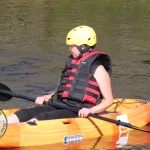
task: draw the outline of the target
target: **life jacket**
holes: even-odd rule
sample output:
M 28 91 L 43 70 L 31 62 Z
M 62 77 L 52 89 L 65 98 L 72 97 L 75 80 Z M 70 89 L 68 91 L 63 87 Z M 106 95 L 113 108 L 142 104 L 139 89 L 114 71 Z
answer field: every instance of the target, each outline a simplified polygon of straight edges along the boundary
M 108 73 L 111 74 L 111 61 L 109 56 L 103 52 L 96 50 L 95 50 L 83 56 L 82 58 L 78 59 L 72 58 L 72 55 L 69 57 L 66 63 L 66 66 L 62 73 L 61 79 L 57 90 L 57 95 L 61 96 L 62 100 L 64 98 L 70 100 L 81 102 L 87 102 L 92 104 L 96 104 L 100 102 L 100 98 L 102 97 L 100 91 L 98 84 L 96 80 L 92 74 L 90 74 L 90 69 L 95 60 L 100 59 L 101 63 L 105 68 Z

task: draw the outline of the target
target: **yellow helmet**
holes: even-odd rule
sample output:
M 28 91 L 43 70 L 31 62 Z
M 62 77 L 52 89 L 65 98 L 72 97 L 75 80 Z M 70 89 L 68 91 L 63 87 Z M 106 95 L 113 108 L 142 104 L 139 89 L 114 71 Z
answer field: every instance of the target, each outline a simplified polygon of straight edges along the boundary
M 87 46 L 92 46 L 96 44 L 97 40 L 96 39 L 96 34 L 94 30 L 92 30 L 94 29 L 88 26 L 86 26 L 82 25 L 84 26 L 79 26 L 74 28 L 70 31 L 69 32 L 67 35 L 66 40 L 66 44 L 69 45 L 75 45 L 80 46 L 84 44 L 89 45 Z

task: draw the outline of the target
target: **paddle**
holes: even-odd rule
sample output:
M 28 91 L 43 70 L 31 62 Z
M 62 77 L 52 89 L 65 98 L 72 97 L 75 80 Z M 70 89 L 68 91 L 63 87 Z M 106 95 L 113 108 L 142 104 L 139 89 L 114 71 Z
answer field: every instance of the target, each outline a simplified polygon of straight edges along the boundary
M 35 102 L 35 98 L 28 97 L 23 95 L 12 92 L 7 86 L 1 83 L 0 84 L 0 101 L 7 101 L 11 99 L 13 97 L 15 97 L 25 99 L 30 101 Z M 100 119 L 104 121 L 105 121 L 116 124 L 116 125 L 120 125 L 126 127 L 137 130 L 150 133 L 150 131 L 141 129 L 137 127 L 132 125 L 129 123 L 124 122 L 119 120 L 116 120 L 108 118 L 94 114 L 89 114 L 88 116 L 95 118 Z M 78 113 L 78 111 L 74 109 L 70 108 L 66 106 L 64 106 L 54 103 L 44 103 L 46 104 L 54 106 L 60 108 L 72 111 L 76 113 Z

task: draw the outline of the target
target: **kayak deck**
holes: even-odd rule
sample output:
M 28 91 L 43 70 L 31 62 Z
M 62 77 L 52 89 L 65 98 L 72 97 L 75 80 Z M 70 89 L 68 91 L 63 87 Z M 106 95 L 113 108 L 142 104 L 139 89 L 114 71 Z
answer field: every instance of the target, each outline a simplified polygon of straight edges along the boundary
M 87 118 L 73 118 L 59 119 L 43 121 L 38 121 L 34 124 L 29 124 L 25 122 L 24 123 L 10 124 L 8 126 L 5 134 L 1 137 L 0 142 L 0 147 L 6 148 L 15 147 L 36 146 L 60 143 L 66 144 L 71 142 L 84 140 L 104 136 L 119 135 L 123 133 L 131 131 L 132 129 L 125 128 L 112 123 L 107 122 L 96 118 L 89 117 Z M 115 120 L 119 117 L 120 120 L 131 124 L 138 127 L 142 127 L 146 125 L 146 124 L 150 122 L 150 102 L 145 103 L 145 101 L 138 99 L 114 99 L 114 104 L 106 110 L 108 113 L 102 115 L 103 117 L 110 118 Z M 7 116 L 13 113 L 19 109 L 12 109 L 10 110 L 2 110 Z

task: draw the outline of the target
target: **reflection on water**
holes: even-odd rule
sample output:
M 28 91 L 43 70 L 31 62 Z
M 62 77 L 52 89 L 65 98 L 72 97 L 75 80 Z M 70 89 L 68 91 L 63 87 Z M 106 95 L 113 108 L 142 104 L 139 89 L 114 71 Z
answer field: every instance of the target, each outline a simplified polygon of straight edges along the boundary
M 74 27 L 80 25 L 88 25 L 93 27 L 97 33 L 98 41 L 97 48 L 107 53 L 111 56 L 113 65 L 112 83 L 113 89 L 114 97 L 129 98 L 139 98 L 150 99 L 150 93 L 149 89 L 150 81 L 150 35 L 148 31 L 150 31 L 150 20 L 149 16 L 150 12 L 150 0 L 140 0 L 136 1 L 128 0 L 117 0 L 113 1 L 109 0 L 98 0 L 90 1 L 92 0 L 81 1 L 67 0 L 63 1 L 53 0 L 27 0 L 29 1 L 9 0 L 6 1 L 2 0 L 0 4 L 0 76 L 1 82 L 10 87 L 13 91 L 30 96 L 35 97 L 49 91 L 54 90 L 57 80 L 60 75 L 65 63 L 65 61 L 69 53 L 65 44 L 65 38 L 68 31 Z M 20 107 L 25 107 L 34 105 L 33 103 L 20 100 L 12 99 L 13 100 L 0 104 L 1 109 Z

